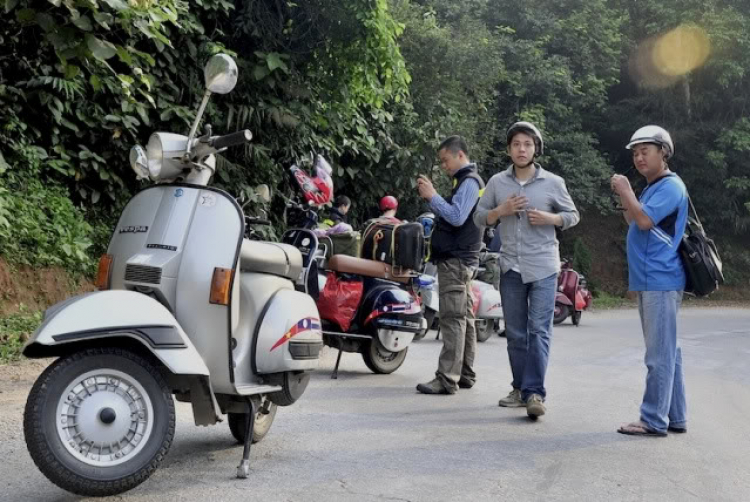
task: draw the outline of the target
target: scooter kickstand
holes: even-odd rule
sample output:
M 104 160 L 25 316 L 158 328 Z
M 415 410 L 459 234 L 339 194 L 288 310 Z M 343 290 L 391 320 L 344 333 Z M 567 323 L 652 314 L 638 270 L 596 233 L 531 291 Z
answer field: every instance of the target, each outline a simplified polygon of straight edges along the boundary
M 331 379 L 337 379 L 339 366 L 343 351 L 340 348 L 339 350 L 336 361 L 335 365 L 334 370 L 331 376 Z
M 249 476 L 250 464 L 249 460 L 255 423 L 255 416 L 257 412 L 257 406 L 254 399 L 250 398 L 249 400 L 250 411 L 245 423 L 246 428 L 245 431 L 245 436 L 242 460 L 237 469 L 237 478 L 245 479 Z

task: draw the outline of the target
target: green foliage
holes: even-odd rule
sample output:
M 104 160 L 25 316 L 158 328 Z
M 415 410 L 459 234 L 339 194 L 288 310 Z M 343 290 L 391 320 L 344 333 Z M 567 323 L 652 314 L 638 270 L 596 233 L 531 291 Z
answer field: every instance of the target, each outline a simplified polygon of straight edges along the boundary
M 632 305 L 632 302 L 620 296 L 614 296 L 604 292 L 594 292 L 593 305 L 594 310 L 599 310 L 614 309 Z
M 40 326 L 42 319 L 42 312 L 29 312 L 22 308 L 20 312 L 1 318 L 0 319 L 0 363 L 3 363 L 19 359 L 21 356 L 21 350 L 28 337 Z
M 718 0 L 567 0 L 519 3 L 508 0 L 319 0 L 315 2 L 135 0 L 6 0 L 0 34 L 0 254 L 28 264 L 58 264 L 77 271 L 92 270 L 92 258 L 102 251 L 119 210 L 138 187 L 127 164 L 129 147 L 145 141 L 154 129 L 186 133 L 203 91 L 202 68 L 209 56 L 221 50 L 237 57 L 241 80 L 233 93 L 212 99 L 203 121 L 222 134 L 249 127 L 255 135 L 252 145 L 228 151 L 220 161 L 215 184 L 248 201 L 247 212 L 265 209 L 278 225 L 284 220 L 280 194 L 293 192 L 285 169 L 319 152 L 333 162 L 336 192 L 354 197 L 353 220 L 362 221 L 373 215 L 378 198 L 390 193 L 400 198 L 400 215 L 410 220 L 426 208 L 414 189 L 418 174 L 433 176 L 441 193 L 448 190 L 448 180 L 434 169 L 436 145 L 449 134 L 462 134 L 486 179 L 507 165 L 504 131 L 514 120 L 532 120 L 543 130 L 546 145 L 543 166 L 564 177 L 574 199 L 581 209 L 605 213 L 613 207 L 607 182 L 613 171 L 624 172 L 633 165 L 624 144 L 635 129 L 647 123 L 660 123 L 672 132 L 678 148 L 672 164 L 684 178 L 711 234 L 745 232 L 750 226 L 750 172 L 745 161 L 750 147 L 750 122 L 745 114 L 750 96 L 746 83 L 750 59 L 749 5 Z M 706 64 L 685 75 L 659 79 L 660 87 L 645 85 L 633 72 L 634 55 L 644 42 L 683 23 L 704 29 L 712 47 Z M 268 183 L 277 197 L 267 206 L 253 196 L 252 186 Z M 586 273 L 586 248 L 575 242 L 576 266 Z M 630 179 L 637 188 L 643 185 L 635 174 Z M 277 236 L 279 228 L 270 228 L 267 237 Z
M 582 239 L 580 237 L 575 239 L 573 246 L 573 256 L 572 265 L 574 269 L 585 276 L 590 275 L 593 258 L 590 251 Z

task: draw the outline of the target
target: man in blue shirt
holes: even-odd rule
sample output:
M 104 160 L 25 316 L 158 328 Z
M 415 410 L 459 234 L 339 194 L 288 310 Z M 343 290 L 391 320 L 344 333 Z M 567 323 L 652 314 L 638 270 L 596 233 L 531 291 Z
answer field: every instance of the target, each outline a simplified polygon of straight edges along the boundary
M 450 196 L 444 198 L 437 194 L 430 180 L 425 177 L 418 178 L 418 188 L 420 196 L 427 200 L 436 216 L 435 228 L 431 237 L 431 260 L 437 262 L 438 270 L 440 313 L 440 329 L 443 336 L 443 344 L 435 379 L 417 386 L 419 392 L 427 394 L 455 394 L 458 388 L 471 388 L 477 379 L 473 366 L 476 349 L 476 336 L 470 284 L 479 262 L 479 255 L 482 239 L 482 230 L 474 224 L 472 216 L 485 183 L 476 172 L 476 165 L 470 162 L 466 142 L 460 136 L 451 136 L 442 142 L 438 149 L 441 167 L 453 179 L 453 188 Z
M 645 362 L 647 367 L 646 387 L 640 412 L 640 420 L 621 426 L 617 431 L 623 434 L 645 436 L 666 436 L 668 431 L 679 433 L 687 431 L 685 394 L 682 365 L 682 354 L 677 339 L 677 315 L 681 303 L 686 277 L 678 252 L 687 221 L 688 203 L 687 190 L 680 178 L 670 171 L 666 161 L 674 154 L 674 144 L 668 132 L 660 127 L 651 125 L 637 130 L 626 147 L 632 151 L 635 168 L 645 177 L 648 184 L 638 200 L 627 178 L 621 175 L 614 175 L 611 181 L 612 189 L 620 198 L 629 227 L 627 238 L 627 250 L 629 277 L 629 290 L 637 292 L 640 317 L 646 346 Z

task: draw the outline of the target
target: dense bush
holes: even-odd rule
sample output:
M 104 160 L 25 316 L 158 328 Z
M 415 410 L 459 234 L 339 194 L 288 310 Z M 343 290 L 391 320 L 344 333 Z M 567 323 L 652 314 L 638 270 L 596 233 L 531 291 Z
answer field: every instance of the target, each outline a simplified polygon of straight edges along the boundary
M 235 92 L 212 100 L 204 121 L 223 133 L 249 127 L 256 136 L 252 144 L 223 158 L 216 183 L 236 194 L 250 194 L 254 185 L 267 182 L 276 192 L 292 192 L 285 168 L 317 151 L 329 157 L 334 165 L 336 191 L 355 198 L 353 217 L 359 222 L 372 215 L 377 199 L 389 192 L 401 198 L 401 216 L 413 219 L 424 207 L 414 189 L 417 174 L 433 175 L 444 192 L 447 181 L 434 171 L 436 145 L 448 134 L 462 134 L 468 138 L 472 156 L 487 178 L 506 165 L 503 130 L 516 119 L 534 120 L 545 132 L 546 150 L 541 164 L 564 176 L 575 200 L 584 211 L 608 212 L 612 206 L 607 180 L 614 171 L 624 172 L 632 164 L 623 146 L 637 126 L 658 122 L 672 131 L 678 147 L 673 164 L 685 180 L 711 233 L 744 233 L 750 221 L 750 173 L 744 160 L 750 150 L 750 123 L 744 115 L 750 93 L 745 83 L 750 60 L 750 35 L 746 29 L 750 7 L 716 0 L 663 1 L 581 0 L 518 4 L 509 0 L 318 0 L 314 2 L 281 2 L 266 0 L 6 0 L 0 34 L 0 252 L 9 258 L 36 264 L 60 263 L 73 270 L 90 270 L 92 257 L 101 252 L 116 213 L 138 186 L 126 162 L 131 144 L 145 142 L 152 130 L 186 131 L 202 94 L 202 67 L 209 56 L 222 50 L 237 57 L 241 79 Z M 693 70 L 649 77 L 637 63 L 644 48 L 678 25 L 700 30 L 710 47 L 707 61 Z M 277 197 L 270 206 L 272 218 L 280 224 L 283 206 Z M 669 69 L 684 60 L 678 55 L 664 64 Z

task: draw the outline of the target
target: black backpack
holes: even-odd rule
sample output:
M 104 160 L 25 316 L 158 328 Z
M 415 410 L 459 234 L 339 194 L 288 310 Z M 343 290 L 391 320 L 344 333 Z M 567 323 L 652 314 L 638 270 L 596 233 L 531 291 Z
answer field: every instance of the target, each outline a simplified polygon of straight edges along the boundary
M 695 210 L 692 201 L 688 194 L 689 207 L 690 211 L 685 232 L 678 250 L 686 273 L 686 284 L 685 291 L 699 297 L 706 296 L 718 289 L 719 285 L 725 283 L 722 271 L 722 263 L 715 245 L 714 241 L 707 236 Z

